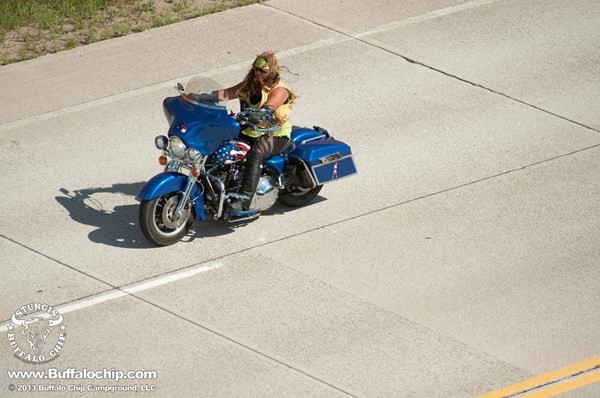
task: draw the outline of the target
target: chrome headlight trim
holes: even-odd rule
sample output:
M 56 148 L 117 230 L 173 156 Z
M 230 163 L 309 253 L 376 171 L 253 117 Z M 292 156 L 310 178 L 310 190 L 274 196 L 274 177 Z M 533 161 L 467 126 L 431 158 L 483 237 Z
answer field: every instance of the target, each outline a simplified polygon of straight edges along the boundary
M 186 152 L 187 156 L 190 161 L 194 162 L 200 158 L 201 156 L 201 152 L 198 150 L 194 148 L 188 148 Z
M 183 158 L 185 154 L 186 148 L 185 144 L 183 142 L 180 138 L 176 136 L 172 136 L 169 140 L 169 148 L 174 157 L 179 158 Z
M 155 138 L 155 145 L 159 150 L 163 150 L 167 148 L 169 142 L 167 137 L 162 135 L 160 135 Z

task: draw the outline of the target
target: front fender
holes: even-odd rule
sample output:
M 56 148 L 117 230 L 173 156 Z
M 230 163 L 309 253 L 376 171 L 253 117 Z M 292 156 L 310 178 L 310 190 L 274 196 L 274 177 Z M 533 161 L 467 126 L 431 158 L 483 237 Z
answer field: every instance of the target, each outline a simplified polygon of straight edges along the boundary
M 151 200 L 171 192 L 180 191 L 184 191 L 189 177 L 181 173 L 171 172 L 164 172 L 155 176 L 147 182 L 141 190 L 137 197 L 140 200 Z M 194 204 L 197 217 L 200 221 L 205 219 L 204 202 L 199 188 L 197 184 L 193 184 L 190 193 L 190 198 Z

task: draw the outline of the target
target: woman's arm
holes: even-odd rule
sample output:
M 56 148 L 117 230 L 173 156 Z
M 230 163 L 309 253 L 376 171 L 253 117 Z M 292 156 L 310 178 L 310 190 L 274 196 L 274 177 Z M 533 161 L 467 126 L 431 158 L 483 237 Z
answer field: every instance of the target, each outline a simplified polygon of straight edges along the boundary
M 273 110 L 275 110 L 285 103 L 289 97 L 289 93 L 287 89 L 283 87 L 278 87 L 270 93 L 268 98 L 263 107 L 268 107 Z
M 230 100 L 237 99 L 237 95 L 238 90 L 242 87 L 243 83 L 242 81 L 234 86 L 224 89 L 218 90 L 218 92 L 219 100 L 224 101 Z

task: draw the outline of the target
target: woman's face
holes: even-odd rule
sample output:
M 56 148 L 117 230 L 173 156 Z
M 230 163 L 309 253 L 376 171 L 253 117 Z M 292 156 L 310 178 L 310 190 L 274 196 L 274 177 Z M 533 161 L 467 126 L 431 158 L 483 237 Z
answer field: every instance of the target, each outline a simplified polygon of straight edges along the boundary
M 253 69 L 254 77 L 258 83 L 264 86 L 270 76 L 270 72 L 271 72 L 269 63 L 266 59 L 262 57 L 258 57 L 253 64 Z
M 266 79 L 268 75 L 268 71 L 263 71 L 265 70 L 255 67 L 254 68 L 254 75 L 256 80 L 262 84 L 264 84 L 265 80 Z

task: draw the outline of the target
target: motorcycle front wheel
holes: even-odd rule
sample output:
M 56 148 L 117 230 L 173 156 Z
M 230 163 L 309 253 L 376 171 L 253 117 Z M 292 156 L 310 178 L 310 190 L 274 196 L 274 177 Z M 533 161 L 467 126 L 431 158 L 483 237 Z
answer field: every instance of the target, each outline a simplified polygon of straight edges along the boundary
M 141 229 L 145 237 L 154 244 L 160 246 L 167 246 L 175 243 L 182 239 L 190 229 L 194 221 L 194 212 L 190 201 L 184 206 L 182 214 L 178 217 L 175 216 L 176 209 L 181 197 L 181 192 L 173 192 L 151 200 L 142 200 L 139 209 L 139 220 Z

